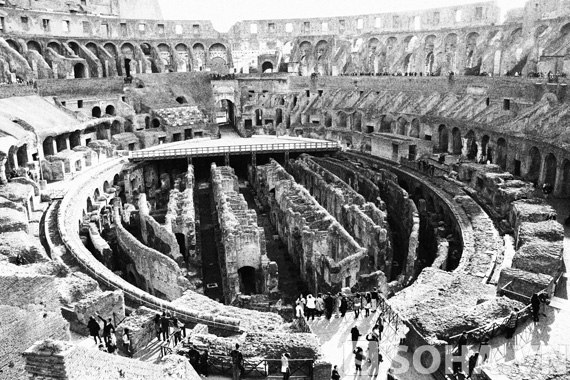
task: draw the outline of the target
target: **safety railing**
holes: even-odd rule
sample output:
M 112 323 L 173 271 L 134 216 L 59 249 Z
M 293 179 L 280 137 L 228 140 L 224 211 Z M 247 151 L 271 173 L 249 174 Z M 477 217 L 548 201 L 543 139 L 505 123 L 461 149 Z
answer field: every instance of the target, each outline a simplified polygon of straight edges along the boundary
M 246 377 L 282 378 L 281 367 L 281 359 L 251 358 L 244 358 L 243 363 L 243 367 L 241 370 L 241 377 Z M 313 376 L 313 371 L 314 359 L 288 359 L 290 374 L 289 378 L 312 380 Z M 230 356 L 218 355 L 209 355 L 210 364 L 208 369 L 210 373 L 219 375 L 232 376 L 232 359 Z
M 156 159 L 168 157 L 182 157 L 203 156 L 227 154 L 252 153 L 283 151 L 300 151 L 323 150 L 340 150 L 339 144 L 335 142 L 305 142 L 303 143 L 289 143 L 267 144 L 256 144 L 228 146 L 200 147 L 173 149 L 160 149 L 144 151 L 132 151 L 129 156 L 131 160 L 152 159 Z

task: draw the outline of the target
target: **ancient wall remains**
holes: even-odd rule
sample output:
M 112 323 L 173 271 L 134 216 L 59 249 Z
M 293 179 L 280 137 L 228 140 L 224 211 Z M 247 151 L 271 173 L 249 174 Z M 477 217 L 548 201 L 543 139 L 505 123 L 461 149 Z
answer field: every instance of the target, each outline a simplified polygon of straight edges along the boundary
M 307 189 L 312 195 L 355 239 L 361 246 L 367 250 L 370 260 L 368 268 L 362 268 L 363 273 L 382 270 L 388 279 L 390 276 L 392 261 L 392 247 L 390 229 L 388 224 L 386 212 L 381 210 L 373 203 L 365 201 L 364 197 L 357 192 L 335 175 L 317 163 L 310 156 L 304 155 L 295 161 L 291 160 L 287 166 L 287 171 L 292 174 L 296 181 Z
M 275 225 L 280 237 L 287 245 L 289 254 L 293 260 L 300 268 L 301 276 L 309 285 L 312 292 L 330 291 L 337 292 L 343 287 L 351 287 L 357 285 L 362 268 L 368 265 L 368 254 L 340 224 L 321 206 L 315 200 L 306 189 L 297 183 L 276 161 L 272 160 L 270 164 L 255 167 L 255 177 L 254 182 L 259 195 L 270 194 L 269 198 L 262 201 L 271 207 L 271 221 Z
M 165 218 L 165 226 L 175 234 L 182 234 L 184 237 L 184 252 L 181 253 L 187 262 L 189 258 L 195 259 L 196 237 L 195 222 L 194 191 L 194 169 L 192 165 L 189 165 L 185 176 L 184 184 L 180 178 L 175 181 L 174 188 L 170 193 L 170 197 L 167 207 L 167 212 Z
M 216 206 L 222 241 L 224 249 L 225 274 L 224 279 L 224 297 L 231 302 L 240 293 L 250 292 L 254 289 L 254 293 L 268 293 L 277 290 L 276 278 L 268 282 L 269 260 L 266 253 L 265 233 L 263 228 L 257 225 L 257 216 L 254 210 L 249 209 L 244 197 L 239 192 L 239 183 L 233 169 L 229 167 L 218 167 L 212 162 L 211 171 L 212 192 Z M 248 288 L 248 279 L 239 274 L 240 269 L 247 267 L 255 269 L 255 289 Z

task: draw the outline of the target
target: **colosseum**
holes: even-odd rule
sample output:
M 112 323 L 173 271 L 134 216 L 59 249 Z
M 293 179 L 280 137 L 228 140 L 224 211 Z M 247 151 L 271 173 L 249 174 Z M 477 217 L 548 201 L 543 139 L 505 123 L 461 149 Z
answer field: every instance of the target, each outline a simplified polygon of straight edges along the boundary
M 365 377 L 392 380 L 531 380 L 570 379 L 570 307 L 567 268 L 570 263 L 570 93 L 570 0 L 528 0 L 522 9 L 501 10 L 496 1 L 412 11 L 315 18 L 248 20 L 235 23 L 227 32 L 218 32 L 209 20 L 165 20 L 158 0 L 0 0 L 0 379 L 76 380 L 233 378 L 335 380 Z

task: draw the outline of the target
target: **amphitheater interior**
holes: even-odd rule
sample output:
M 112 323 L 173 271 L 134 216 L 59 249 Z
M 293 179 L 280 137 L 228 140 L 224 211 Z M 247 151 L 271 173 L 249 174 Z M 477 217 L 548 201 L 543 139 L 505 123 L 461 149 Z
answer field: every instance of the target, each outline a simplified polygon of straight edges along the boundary
M 385 379 L 570 379 L 570 361 L 567 350 L 570 316 L 566 268 L 570 257 L 564 249 L 570 192 L 570 0 L 528 0 L 524 8 L 508 10 L 503 21 L 496 1 L 414 11 L 319 18 L 240 21 L 222 34 L 208 20 L 164 20 L 158 0 L 0 0 L 0 379 L 198 379 L 204 368 L 187 357 L 209 351 L 211 375 L 232 377 L 230 351 L 240 343 L 246 377 L 280 377 L 281 354 L 289 352 L 291 378 L 328 380 L 335 364 L 344 380 L 355 375 L 350 331 L 356 325 L 362 335 L 357 344 L 365 348 L 377 322 L 383 322 L 379 363 L 370 347 L 363 375 Z M 309 294 L 331 296 L 332 319 L 299 317 L 298 299 Z M 114 354 L 101 351 L 88 326 L 91 317 L 111 318 L 118 349 Z M 357 296 L 377 289 L 379 295 L 370 317 L 355 317 Z M 515 337 L 507 339 L 509 318 L 517 317 Z M 157 323 L 171 325 L 162 340 L 157 339 Z M 337 315 L 342 293 L 349 309 L 345 317 Z M 539 295 L 539 322 L 533 321 L 533 301 Z M 463 355 L 463 368 L 446 360 Z

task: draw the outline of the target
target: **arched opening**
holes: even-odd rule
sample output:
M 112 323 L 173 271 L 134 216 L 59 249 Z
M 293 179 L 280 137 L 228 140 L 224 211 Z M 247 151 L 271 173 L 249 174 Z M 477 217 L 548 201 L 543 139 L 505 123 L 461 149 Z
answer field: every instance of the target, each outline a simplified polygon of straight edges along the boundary
M 92 116 L 98 118 L 102 117 L 101 116 L 101 108 L 97 106 L 94 106 L 92 110 Z
M 116 134 L 120 134 L 121 132 L 121 125 L 119 121 L 118 120 L 114 120 L 111 126 L 111 136 L 115 135 Z
M 461 154 L 462 148 L 461 133 L 459 129 L 460 128 L 455 127 L 452 131 L 452 144 L 453 142 L 452 150 L 452 154 Z
M 471 130 L 466 134 L 466 146 L 467 150 L 466 155 L 467 159 L 471 160 L 475 160 L 477 156 L 478 150 L 475 133 Z
M 406 73 L 411 73 L 414 71 L 413 60 L 413 54 L 411 53 L 409 54 L 407 54 L 404 59 L 403 71 Z
M 145 118 L 145 129 L 149 129 L 151 127 L 151 123 L 150 118 L 151 117 L 147 116 Z
M 406 129 L 407 121 L 402 117 L 401 117 L 397 119 L 396 134 L 402 135 L 406 135 Z
M 445 125 L 441 124 L 438 129 L 439 147 L 439 151 L 442 152 L 446 152 L 448 151 L 449 141 L 448 131 Z
M 87 212 L 90 213 L 93 211 L 93 206 L 92 201 L 90 197 L 88 197 L 86 202 Z
M 86 77 L 86 73 L 85 66 L 83 63 L 76 63 L 73 67 L 74 73 L 74 77 L 77 78 L 84 78 Z
M 176 101 L 180 104 L 187 104 L 188 102 L 184 96 L 178 96 L 177 98 L 176 96 Z
M 153 119 L 152 118 L 151 127 L 154 128 L 159 128 L 161 124 L 159 119 L 155 119 L 157 118 Z
M 193 45 L 192 50 L 194 58 L 194 66 L 197 70 L 201 71 L 204 69 L 205 61 L 205 50 L 204 46 L 200 43 L 197 43 Z
M 222 99 L 216 103 L 216 117 L 218 123 L 228 123 L 232 126 L 236 125 L 235 124 L 235 106 L 233 102 L 228 99 Z
M 124 61 L 125 76 L 130 77 L 131 75 L 131 64 L 134 59 L 135 61 L 134 47 L 131 43 L 126 43 L 121 46 L 121 51 Z
M 553 188 L 556 183 L 557 160 L 553 153 L 549 153 L 545 158 L 545 169 L 544 182 L 542 183 L 547 183 L 551 185 Z
M 347 129 L 347 115 L 346 113 L 341 111 L 342 112 L 338 112 L 337 117 L 337 122 L 336 124 L 337 128 Z
M 9 39 L 6 40 L 6 41 L 10 48 L 14 49 L 15 50 L 19 53 L 21 54 L 21 48 L 19 44 L 13 40 Z
M 255 294 L 256 292 L 256 283 L 255 268 L 248 266 L 238 269 L 238 273 L 240 282 L 240 293 L 248 295 Z
M 27 45 L 28 50 L 33 51 L 35 51 L 41 54 L 42 54 L 42 51 L 41 46 L 38 42 L 34 41 L 29 41 L 28 40 Z
M 175 235 L 179 248 L 180 252 L 185 259 L 187 258 L 186 246 L 186 242 L 185 235 L 181 233 L 175 233 Z
M 94 202 L 98 202 L 99 201 L 100 193 L 99 189 L 97 187 L 94 191 L 93 196 L 93 200 Z
M 267 61 L 262 64 L 262 73 L 272 73 L 273 71 L 273 66 L 272 62 Z
M 356 112 L 353 114 L 354 120 L 354 131 L 359 132 L 363 131 L 362 130 L 362 115 L 360 112 Z
M 211 64 L 211 70 L 220 74 L 226 74 L 228 70 L 227 64 L 228 60 L 226 47 L 220 43 L 216 43 L 211 45 L 209 49 L 209 56 Z
M 410 137 L 419 138 L 420 136 L 420 123 L 418 119 L 413 119 L 411 125 L 410 133 Z
M 490 151 L 489 146 L 490 137 L 488 135 L 484 135 L 481 141 L 481 154 L 482 158 L 486 160 L 488 155 L 488 151 Z
M 59 135 L 56 137 L 56 141 L 57 151 L 60 152 L 67 149 L 67 139 L 65 135 Z
M 538 186 L 542 161 L 541 155 L 539 149 L 536 147 L 532 147 L 529 153 L 528 164 L 528 169 L 526 179 L 531 182 Z
M 561 192 L 560 196 L 569 196 L 570 194 L 570 161 L 566 158 L 563 163 L 562 169 L 562 173 L 561 174 L 562 176 L 561 181 L 562 179 Z
M 53 51 L 59 55 L 62 55 L 62 51 L 61 46 L 58 42 L 53 41 L 49 43 L 48 43 L 47 47 L 53 50 Z
M 16 155 L 17 163 L 19 167 L 23 167 L 27 166 L 28 160 L 27 148 L 27 144 L 23 144 L 23 145 L 17 148 Z
M 388 115 L 385 116 L 381 117 L 380 126 L 380 133 L 392 133 L 391 126 L 393 119 Z
M 278 108 L 277 108 L 275 112 L 275 118 L 276 116 L 275 122 L 276 126 L 277 126 L 282 123 L 282 109 Z
M 124 61 L 125 75 L 126 77 L 130 77 L 131 75 L 130 65 L 131 61 L 130 59 L 125 58 Z
M 70 134 L 70 146 L 72 149 L 77 146 L 80 146 L 81 144 L 81 131 L 77 130 Z
M 332 118 L 330 114 L 331 113 L 325 113 L 325 121 L 324 123 L 325 127 L 330 128 L 332 125 Z
M 507 166 L 507 149 L 508 151 L 506 139 L 502 138 L 497 139 L 496 156 L 496 164 L 500 166 L 503 170 L 506 170 Z
M 108 115 L 115 116 L 115 107 L 112 105 L 108 105 L 105 109 L 105 113 Z
M 80 49 L 78 44 L 76 42 L 72 41 L 71 41 L 67 43 L 69 47 L 73 52 L 75 56 L 79 56 Z
M 54 149 L 54 141 L 53 137 L 49 136 L 44 140 L 42 144 L 44 156 L 50 156 L 55 154 Z
M 255 125 L 257 126 L 261 126 L 262 124 L 262 110 L 260 109 L 256 109 L 255 112 Z

